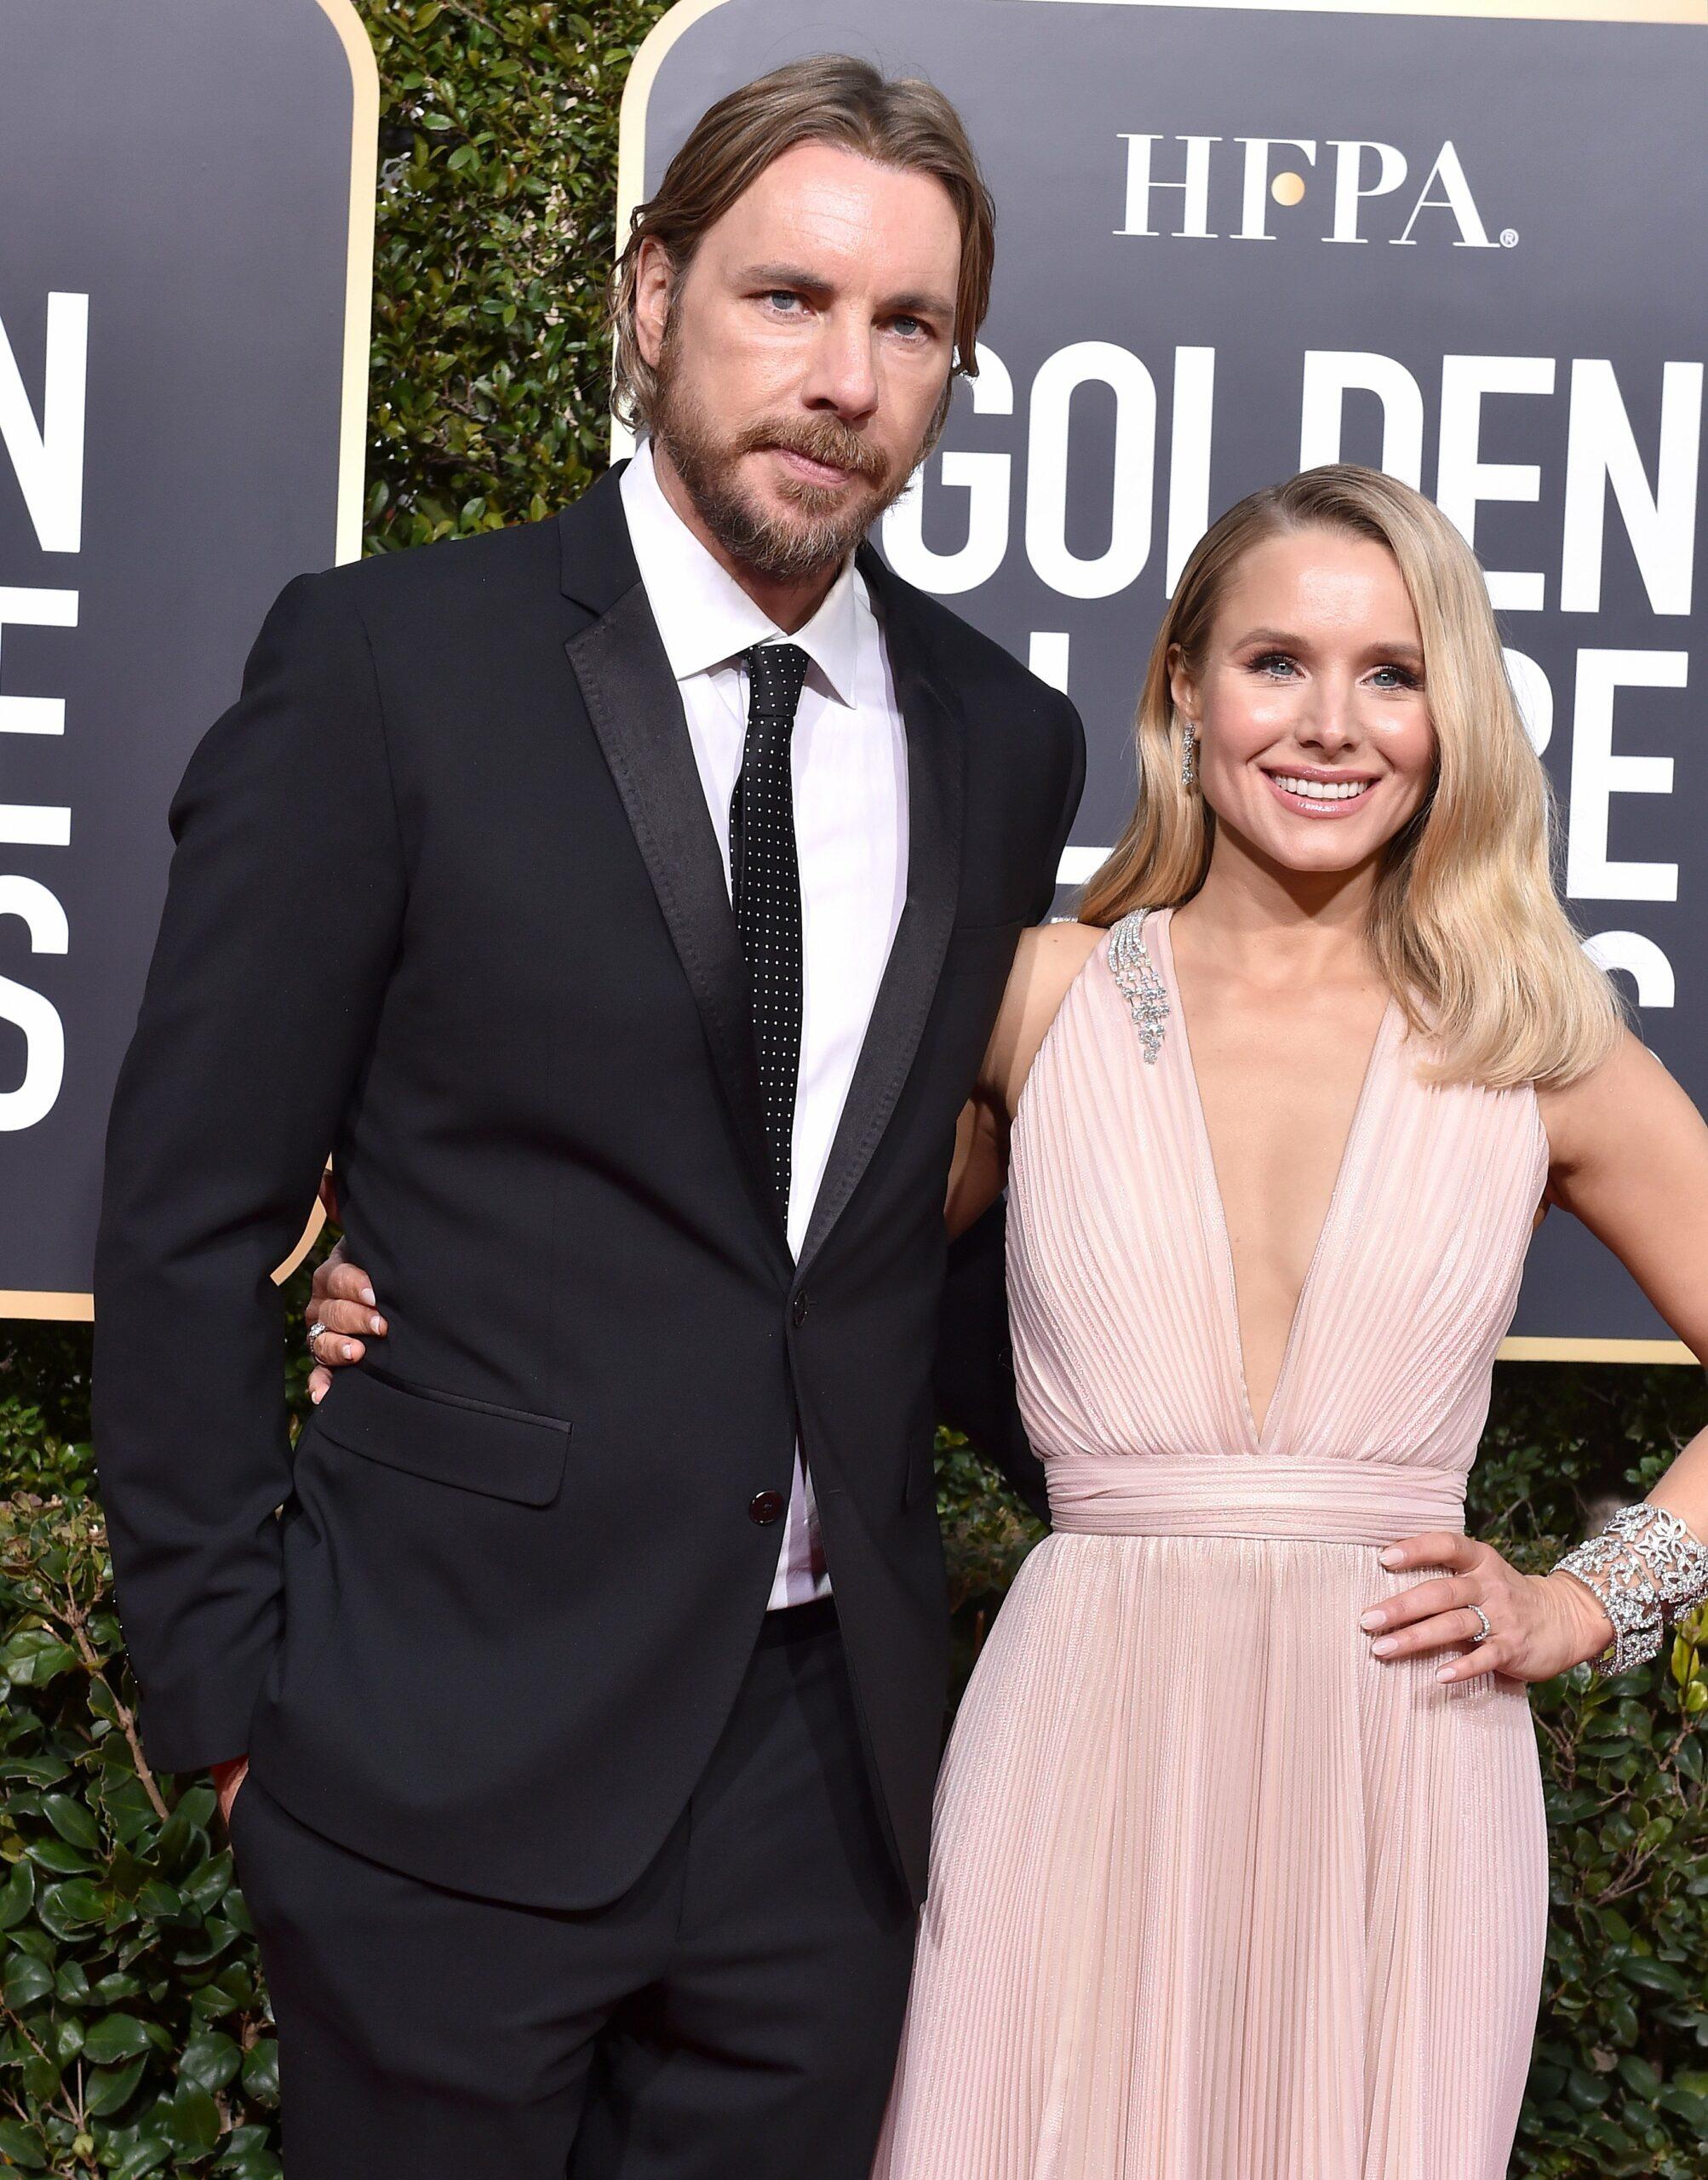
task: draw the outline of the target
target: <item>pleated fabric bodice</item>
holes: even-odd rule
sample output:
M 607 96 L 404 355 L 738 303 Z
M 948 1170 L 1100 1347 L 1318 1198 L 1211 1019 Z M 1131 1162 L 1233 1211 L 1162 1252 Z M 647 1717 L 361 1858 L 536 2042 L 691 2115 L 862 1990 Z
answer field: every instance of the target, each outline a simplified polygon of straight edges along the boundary
M 1533 1091 L 1426 1083 L 1399 1008 L 1390 1004 L 1378 1029 L 1332 1196 L 1261 1431 L 1245 1390 L 1231 1251 L 1175 976 L 1167 910 L 1149 918 L 1143 936 L 1170 1001 L 1159 1053 L 1151 1063 L 1100 942 L 1066 997 L 1030 1072 L 1013 1128 L 1008 1252 L 1012 1341 L 1020 1403 L 1033 1445 L 1048 1465 L 1058 1526 L 1128 1526 L 1113 1501 L 1143 1497 L 1131 1520 L 1145 1531 L 1386 1539 L 1415 1524 L 1459 1525 L 1464 1483 L 1488 1409 L 1492 1363 L 1511 1318 L 1549 1156 Z

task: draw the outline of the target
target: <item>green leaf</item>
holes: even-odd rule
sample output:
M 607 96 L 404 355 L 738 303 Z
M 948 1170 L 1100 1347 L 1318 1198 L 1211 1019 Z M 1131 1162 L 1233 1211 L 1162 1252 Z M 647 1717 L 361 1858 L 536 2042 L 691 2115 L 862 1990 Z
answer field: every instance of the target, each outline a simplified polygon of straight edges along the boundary
M 86 1804 L 64 1793 L 48 1795 L 42 1805 L 42 1810 L 60 1836 L 74 1847 L 95 1851 L 100 1846 L 100 1830 L 94 1816 Z
M 34 2131 L 9 2119 L 0 2119 L 0 2152 L 14 2166 L 32 2171 L 45 2170 L 49 2164 L 49 2157 L 39 2136 Z
M 1634 2053 L 1627 2053 L 1619 2060 L 1618 2071 L 1626 2085 L 1636 2095 L 1648 2103 L 1654 2101 L 1661 2088 L 1661 2076 L 1649 2062 Z
M 259 2039 L 244 2056 L 242 2067 L 242 2085 L 248 2095 L 268 2108 L 276 2106 L 279 2100 L 278 2047 L 274 2039 Z
M 51 1966 L 31 1953 L 14 1953 L 7 1963 L 4 1982 L 5 2004 L 14 2011 L 21 2013 L 46 1998 L 54 1990 L 54 1978 Z
M 88 1874 L 92 1867 L 88 1856 L 58 1838 L 29 1842 L 26 1850 L 32 1860 L 43 1867 L 56 1874 Z
M 108 2148 L 109 2159 L 117 2158 L 110 2163 L 108 2180 L 142 2180 L 142 2176 L 153 2171 L 167 2162 L 171 2154 L 171 2144 L 152 2114 L 147 2123 L 113 2131 Z
M 5 1885 L 0 1888 L 0 1930 L 12 1928 L 22 1922 L 30 1913 L 35 1896 L 35 1867 L 28 1860 L 21 1860 L 14 1865 Z
M 181 2152 L 192 2157 L 205 2154 L 217 2147 L 223 2127 L 219 2108 L 207 2090 L 181 2082 L 169 2108 L 169 2124 L 173 2141 Z
M 1678 1969 L 1669 1963 L 1645 1956 L 1631 1956 L 1619 1963 L 1620 1971 L 1628 1981 L 1642 1988 L 1682 1999 L 1689 1995 L 1690 1988 Z
M 107 1917 L 110 1902 L 96 1884 L 89 1878 L 76 1878 L 51 1887 L 43 1895 L 37 1911 L 43 1923 L 57 1936 L 65 1936 L 79 1926 L 100 1923 Z
M 84 2045 L 84 2056 L 94 2065 L 106 2065 L 129 2059 L 150 2049 L 151 2039 L 144 2022 L 127 2011 L 106 2015 L 90 2028 Z
M 238 2072 L 243 2056 L 239 2045 L 229 2036 L 219 2031 L 203 2031 L 192 2035 L 186 2045 L 179 2068 L 179 2080 L 212 2092 L 223 2088 Z
M 149 2062 L 146 2055 L 117 2067 L 94 2069 L 86 2080 L 85 2108 L 95 2116 L 107 2116 L 120 2109 L 132 2097 Z

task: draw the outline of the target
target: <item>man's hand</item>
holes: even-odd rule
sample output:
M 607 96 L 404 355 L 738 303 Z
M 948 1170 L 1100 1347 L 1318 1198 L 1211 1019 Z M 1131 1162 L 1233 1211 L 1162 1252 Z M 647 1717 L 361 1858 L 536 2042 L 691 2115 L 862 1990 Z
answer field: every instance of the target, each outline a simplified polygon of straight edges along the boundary
M 229 1827 L 232 1808 L 249 1768 L 248 1756 L 244 1756 L 212 1765 L 211 1772 L 215 1786 L 222 1821 Z

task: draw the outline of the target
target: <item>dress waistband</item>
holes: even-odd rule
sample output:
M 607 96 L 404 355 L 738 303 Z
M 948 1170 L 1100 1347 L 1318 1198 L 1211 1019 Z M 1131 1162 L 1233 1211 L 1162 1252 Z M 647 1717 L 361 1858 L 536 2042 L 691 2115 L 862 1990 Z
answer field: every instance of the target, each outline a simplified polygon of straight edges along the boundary
M 1058 1533 L 1192 1537 L 1232 1536 L 1383 1545 L 1421 1530 L 1464 1528 L 1464 1477 L 1411 1464 L 1344 1459 L 1324 1462 L 1242 1454 L 1187 1459 L 1140 1455 L 1055 1455 L 1045 1460 L 1052 1524 Z

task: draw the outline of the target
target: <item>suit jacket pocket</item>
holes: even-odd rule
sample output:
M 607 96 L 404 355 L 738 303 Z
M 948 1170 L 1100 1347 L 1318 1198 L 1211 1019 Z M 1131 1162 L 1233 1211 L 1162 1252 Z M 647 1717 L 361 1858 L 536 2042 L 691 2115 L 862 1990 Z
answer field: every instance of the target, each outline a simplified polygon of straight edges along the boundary
M 332 1389 L 312 1416 L 319 1437 L 344 1451 L 433 1482 L 523 1505 L 542 1507 L 555 1499 L 562 1484 L 572 1426 L 569 1422 L 405 1383 L 362 1364 L 337 1374 Z

